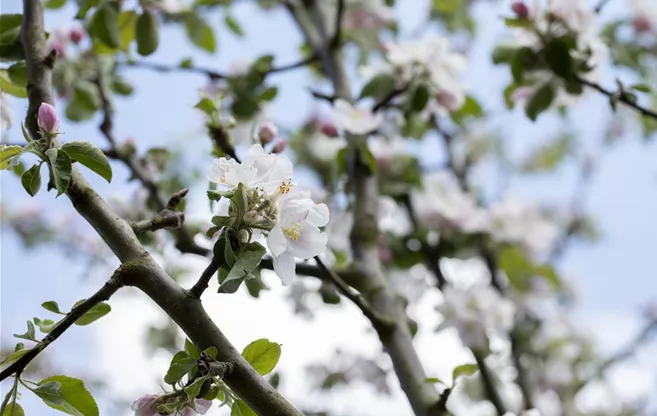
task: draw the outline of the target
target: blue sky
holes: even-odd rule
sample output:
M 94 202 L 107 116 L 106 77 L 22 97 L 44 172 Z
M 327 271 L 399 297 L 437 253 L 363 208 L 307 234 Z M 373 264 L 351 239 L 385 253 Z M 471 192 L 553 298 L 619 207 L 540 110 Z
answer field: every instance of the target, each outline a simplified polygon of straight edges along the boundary
M 579 316 L 589 327 L 614 332 L 601 334 L 606 350 L 616 346 L 635 329 L 637 306 L 657 297 L 657 256 L 653 253 L 657 243 L 657 154 L 654 142 L 644 142 L 641 137 L 628 135 L 603 159 L 586 204 L 588 210 L 599 223 L 605 239 L 592 246 L 574 245 L 560 265 L 562 273 L 575 282 L 580 294 Z M 140 69 L 128 69 L 123 72 L 136 85 L 136 95 L 117 101 L 116 136 L 121 140 L 133 136 L 141 150 L 156 144 L 184 144 L 187 160 L 195 164 L 207 164 L 209 143 L 200 135 L 202 118 L 192 107 L 197 97 L 197 90 L 206 85 L 206 79 L 193 73 L 160 74 Z M 0 340 L 4 346 L 14 343 L 11 334 L 23 332 L 26 318 L 44 315 L 38 306 L 45 300 L 56 300 L 67 306 L 93 292 L 105 276 L 85 276 L 84 266 L 61 256 L 56 250 L 42 249 L 26 252 L 11 233 L 3 230 L 1 244 Z M 210 55 L 193 50 L 180 27 L 166 28 L 161 35 L 161 48 L 147 60 L 175 65 L 183 58 L 192 57 L 196 65 L 226 71 L 233 62 L 272 53 L 279 64 L 296 61 L 301 38 L 295 26 L 283 11 L 265 13 L 244 2 L 234 8 L 234 15 L 243 24 L 247 37 L 238 39 L 224 29 L 218 15 L 209 16 L 210 21 L 221 28 L 218 33 L 218 54 Z M 506 8 L 493 10 L 484 5 L 476 10 L 481 22 L 479 42 L 471 54 L 472 63 L 467 79 L 472 91 L 491 109 L 502 109 L 501 90 L 508 78 L 507 69 L 491 67 L 489 54 L 503 28 L 500 17 Z M 272 81 L 279 86 L 279 95 L 271 109 L 275 120 L 286 126 L 298 124 L 314 108 L 307 88 L 315 83 L 305 71 L 296 71 L 275 76 Z M 280 300 L 285 290 L 272 280 L 273 292 L 266 300 L 257 303 L 241 295 L 210 306 L 226 313 L 228 305 L 244 312 L 232 322 L 221 318 L 231 339 L 238 345 L 245 345 L 257 331 L 271 331 L 272 338 L 284 331 L 272 320 L 270 329 L 254 324 L 252 331 L 239 332 L 238 325 L 252 309 L 266 313 L 265 305 L 286 316 L 291 308 Z M 48 350 L 58 361 L 58 366 L 71 374 L 87 371 L 97 352 L 84 347 L 108 338 L 97 330 L 87 327 L 73 329 Z M 501 115 L 495 123 L 504 126 L 505 137 L 520 154 L 561 128 L 561 118 L 545 115 L 536 124 L 525 120 L 519 112 Z M 566 166 L 553 175 L 512 184 L 512 190 L 520 195 L 541 200 L 564 200 L 571 195 L 575 169 Z M 603 97 L 592 95 L 572 112 L 569 121 L 579 131 L 581 140 L 590 144 L 599 139 L 609 115 L 608 105 Z M 63 121 L 64 140 L 90 140 L 102 146 L 104 142 L 97 130 L 98 119 L 76 125 Z M 399 2 L 398 12 L 404 34 L 420 25 L 428 2 Z M 29 199 L 14 176 L 3 174 L 0 178 L 2 202 L 17 206 Z M 117 165 L 113 182 L 109 185 L 88 174 L 90 181 L 103 196 L 125 192 L 126 170 Z M 69 201 L 42 191 L 33 201 L 56 216 L 72 211 Z M 357 311 L 344 307 L 334 318 L 323 311 L 318 321 L 343 327 Z M 74 11 L 71 6 L 61 11 L 48 13 L 46 22 L 49 29 L 68 24 Z M 19 12 L 19 1 L 0 0 L 1 13 Z M 24 399 L 27 414 L 44 414 L 42 405 Z M 26 101 L 13 100 L 18 120 L 24 116 Z M 19 124 L 6 133 L 9 141 L 17 141 L 21 138 Z M 335 337 L 327 345 L 353 344 L 344 337 Z M 421 149 L 441 154 L 441 150 L 434 144 L 426 144 Z M 434 339 L 419 347 L 424 351 L 436 346 Z M 159 319 L 154 311 L 143 305 L 146 315 Z M 370 336 L 365 343 L 370 350 L 377 349 Z M 288 345 L 295 342 L 294 332 L 286 336 Z M 168 359 L 164 357 L 158 371 L 163 372 Z M 289 368 L 297 367 L 289 357 L 285 362 Z M 484 172 L 478 181 L 491 182 Z M 359 320 L 353 328 L 360 331 L 364 326 Z M 289 325 L 308 331 L 300 322 Z M 204 203 L 198 192 L 192 200 Z M 621 9 L 609 7 L 610 16 Z M 440 371 L 447 365 L 435 364 Z M 613 78 L 609 76 L 605 80 L 611 85 Z M 381 407 L 389 411 L 391 404 Z

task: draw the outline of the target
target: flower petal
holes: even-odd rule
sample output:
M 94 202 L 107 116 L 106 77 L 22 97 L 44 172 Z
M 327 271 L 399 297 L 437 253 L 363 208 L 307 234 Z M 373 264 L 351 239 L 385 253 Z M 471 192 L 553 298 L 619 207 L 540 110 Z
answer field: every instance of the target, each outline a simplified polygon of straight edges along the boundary
M 298 239 L 296 240 L 288 240 L 288 245 L 287 249 L 293 256 L 304 259 L 309 259 L 322 253 L 327 245 L 328 239 L 327 235 L 319 230 L 314 224 L 307 220 L 300 221 L 302 228 L 302 230 Z
M 269 233 L 267 237 L 267 245 L 269 249 L 275 257 L 281 255 L 287 248 L 287 240 L 284 235 L 279 224 L 277 224 Z
M 274 270 L 281 280 L 284 286 L 290 284 L 292 280 L 296 277 L 296 265 L 294 257 L 288 252 L 284 252 L 279 256 L 275 257 L 273 262 L 274 264 Z
M 307 220 L 319 227 L 325 226 L 329 221 L 329 210 L 326 204 L 321 203 L 319 204 L 313 204 L 313 205 L 310 209 L 308 213 Z

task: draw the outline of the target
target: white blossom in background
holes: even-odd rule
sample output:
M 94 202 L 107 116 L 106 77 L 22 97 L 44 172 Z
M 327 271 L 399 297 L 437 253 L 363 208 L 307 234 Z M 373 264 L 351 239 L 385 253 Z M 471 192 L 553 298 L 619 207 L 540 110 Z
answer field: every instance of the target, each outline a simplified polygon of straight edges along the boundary
M 488 219 L 485 211 L 479 208 L 473 196 L 463 192 L 455 177 L 449 171 L 440 171 L 428 175 L 424 177 L 422 190 L 414 190 L 411 194 L 411 198 L 418 220 L 426 228 L 435 230 L 448 229 L 471 233 L 485 231 L 488 227 Z
M 509 412 L 505 413 L 504 416 L 542 416 L 542 414 L 536 409 L 532 409 L 524 411 L 523 411 L 519 413 L 515 413 Z
M 406 270 L 400 269 L 390 269 L 386 275 L 396 293 L 406 299 L 410 305 L 415 305 L 429 290 L 433 286 L 432 282 L 432 276 L 424 264 L 419 263 Z
M 386 165 L 393 159 L 402 155 L 407 154 L 405 140 L 400 136 L 395 136 L 389 139 L 379 135 L 373 135 L 368 138 L 368 147 L 374 157 L 379 165 Z
M 551 250 L 560 234 L 560 227 L 545 216 L 540 207 L 536 204 L 507 196 L 498 203 L 490 208 L 489 212 L 491 217 L 490 230 L 491 234 L 499 241 L 519 244 L 532 253 L 539 256 L 545 254 Z
M 381 196 L 379 199 L 379 227 L 380 231 L 390 233 L 397 237 L 402 237 L 410 234 L 413 228 L 408 214 L 407 210 L 403 208 L 389 196 Z
M 657 8 L 652 0 L 630 0 L 630 5 L 633 15 L 633 23 L 636 31 L 641 32 L 654 30 L 657 24 Z
M 350 234 L 353 224 L 353 215 L 350 211 L 342 210 L 333 213 L 327 225 L 325 230 L 328 237 L 328 247 L 335 252 L 346 254 L 351 252 Z
M 261 145 L 256 144 L 249 149 L 241 163 L 232 159 L 220 158 L 213 161 L 208 173 L 208 179 L 218 185 L 220 191 L 233 191 L 241 184 L 246 188 L 245 193 L 266 201 L 267 213 L 263 213 L 258 209 L 245 213 L 244 217 L 257 222 L 261 220 L 274 221 L 270 231 L 265 231 L 267 238 L 267 245 L 274 257 L 274 269 L 285 285 L 295 276 L 295 258 L 309 259 L 324 252 L 327 244 L 328 236 L 318 228 L 323 227 L 330 221 L 328 207 L 323 203 L 317 204 L 310 197 L 310 192 L 296 189 L 292 183 L 293 165 L 288 158 L 279 154 L 265 152 Z M 228 205 L 225 201 L 220 208 L 219 215 L 228 215 Z
M 347 141 L 342 137 L 331 137 L 319 131 L 311 135 L 305 140 L 308 140 L 308 150 L 312 158 L 323 163 L 335 163 L 336 158 L 339 151 L 347 146 Z
M 376 131 L 383 121 L 383 115 L 379 113 L 374 114 L 371 109 L 360 107 L 356 107 L 345 100 L 341 99 L 337 99 L 334 103 L 334 120 L 337 127 L 354 134 L 361 135 Z
M 0 90 L 0 132 L 9 130 L 12 126 L 14 121 L 14 112 L 11 104 L 11 100 L 8 94 Z
M 230 137 L 234 146 L 249 146 L 255 143 L 258 126 L 264 123 L 271 123 L 272 119 L 269 108 L 268 106 L 263 106 L 259 112 L 252 118 L 248 120 L 237 120 L 237 123 L 230 130 Z

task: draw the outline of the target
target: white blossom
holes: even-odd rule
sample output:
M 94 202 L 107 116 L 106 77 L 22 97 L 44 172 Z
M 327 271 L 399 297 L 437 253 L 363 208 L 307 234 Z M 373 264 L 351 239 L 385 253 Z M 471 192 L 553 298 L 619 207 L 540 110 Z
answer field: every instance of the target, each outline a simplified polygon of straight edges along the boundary
M 487 214 L 477 206 L 474 197 L 464 192 L 452 174 L 446 171 L 439 171 L 426 176 L 423 181 L 423 189 L 419 191 L 413 191 L 411 195 L 413 206 L 419 221 L 427 228 L 435 230 L 445 228 L 459 230 L 465 232 L 478 232 L 486 230 L 488 226 Z
M 491 221 L 490 228 L 491 234 L 499 241 L 521 244 L 534 255 L 541 255 L 552 249 L 560 232 L 558 225 L 546 218 L 538 205 L 510 197 L 505 197 L 497 204 L 490 208 Z
M 319 229 L 327 224 L 329 220 L 329 214 L 328 207 L 324 204 L 315 204 L 305 193 L 294 197 L 280 199 L 277 223 L 267 236 L 267 244 L 274 257 L 274 269 L 284 284 L 288 284 L 296 275 L 295 270 L 296 266 L 295 258 L 309 259 L 322 253 L 326 247 L 328 238 L 326 234 Z
M 378 129 L 383 120 L 383 116 L 379 113 L 374 114 L 370 109 L 355 107 L 344 99 L 337 99 L 334 103 L 334 114 L 336 126 L 351 133 L 360 135 L 369 133 Z
M 316 132 L 308 138 L 308 150 L 313 159 L 325 163 L 334 163 L 339 151 L 347 146 L 346 140 L 342 137 L 330 137 L 320 132 Z
M 0 131 L 6 131 L 10 129 L 13 124 L 14 120 L 14 112 L 11 104 L 11 100 L 8 94 L 0 90 Z

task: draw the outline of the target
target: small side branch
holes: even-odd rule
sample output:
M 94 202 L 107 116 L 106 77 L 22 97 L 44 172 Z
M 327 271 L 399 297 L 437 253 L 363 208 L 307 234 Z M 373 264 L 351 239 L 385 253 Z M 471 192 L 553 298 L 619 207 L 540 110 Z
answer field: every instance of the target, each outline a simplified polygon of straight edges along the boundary
M 489 368 L 485 362 L 485 356 L 479 352 L 473 350 L 473 354 L 478 365 L 481 379 L 488 398 L 495 408 L 499 416 L 502 416 L 506 414 L 506 409 Z
M 131 224 L 133 231 L 138 234 L 140 233 L 162 229 L 174 229 L 179 228 L 183 225 L 185 217 L 183 212 L 175 211 L 175 209 L 182 200 L 188 193 L 189 189 L 185 188 L 171 197 L 167 204 L 166 208 L 161 211 L 151 219 L 141 221 Z
M 28 352 L 0 373 L 0 382 L 13 374 L 20 374 L 30 362 L 36 358 L 40 353 L 56 340 L 80 318 L 95 306 L 107 300 L 125 284 L 122 278 L 123 273 L 126 269 L 122 265 L 105 284 L 104 286 L 88 299 L 79 305 L 73 308 L 59 323 L 55 328 L 34 347 Z
M 585 79 L 576 75 L 575 79 L 582 84 L 590 88 L 594 89 L 610 98 L 614 98 L 619 101 L 639 112 L 642 116 L 649 117 L 657 120 L 657 113 L 653 110 L 644 107 L 638 104 L 623 94 L 618 94 L 601 86 L 601 85 Z
M 218 270 L 219 266 L 213 257 L 210 263 L 203 272 L 199 279 L 189 291 L 195 298 L 200 298 L 204 291 L 209 287 L 209 283 L 212 278 Z
M 313 257 L 323 275 L 324 274 L 325 278 L 335 285 L 341 293 L 355 304 L 362 312 L 368 320 L 370 320 L 373 325 L 377 330 L 384 329 L 390 330 L 394 328 L 396 324 L 394 319 L 384 316 L 375 310 L 360 294 L 356 292 L 336 273 L 328 268 L 318 256 Z

